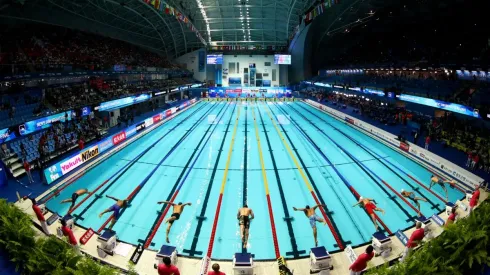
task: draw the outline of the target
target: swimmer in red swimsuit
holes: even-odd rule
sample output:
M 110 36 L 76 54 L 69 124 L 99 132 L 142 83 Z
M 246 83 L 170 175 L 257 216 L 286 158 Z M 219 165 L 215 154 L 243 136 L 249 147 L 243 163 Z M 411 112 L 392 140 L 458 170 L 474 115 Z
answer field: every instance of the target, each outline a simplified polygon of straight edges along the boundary
M 359 201 L 355 204 L 352 206 L 354 207 L 360 204 L 362 204 L 368 213 L 371 217 L 372 221 L 375 226 L 376 230 L 378 230 L 378 225 L 376 221 L 376 217 L 374 211 L 378 211 L 383 213 L 384 216 L 385 212 L 383 209 L 376 207 L 376 205 L 372 202 L 375 202 L 374 199 L 367 198 L 363 198 L 362 195 L 359 199 Z

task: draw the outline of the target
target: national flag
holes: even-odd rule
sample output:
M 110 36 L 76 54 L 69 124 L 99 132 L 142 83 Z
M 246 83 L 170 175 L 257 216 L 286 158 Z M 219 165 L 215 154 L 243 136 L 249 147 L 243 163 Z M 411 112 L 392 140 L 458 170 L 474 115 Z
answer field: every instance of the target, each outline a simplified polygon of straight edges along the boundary
M 160 0 L 155 0 L 154 3 L 155 10 L 156 8 L 158 11 L 160 4 Z
M 151 0 L 144 0 L 145 3 L 150 4 Z
M 154 7 L 155 5 L 156 0 L 151 0 L 150 3 L 150 5 Z
M 322 2 L 318 7 L 318 13 L 321 14 L 324 12 L 324 7 Z
M 165 7 L 165 12 L 166 14 L 170 14 L 170 8 L 167 4 Z

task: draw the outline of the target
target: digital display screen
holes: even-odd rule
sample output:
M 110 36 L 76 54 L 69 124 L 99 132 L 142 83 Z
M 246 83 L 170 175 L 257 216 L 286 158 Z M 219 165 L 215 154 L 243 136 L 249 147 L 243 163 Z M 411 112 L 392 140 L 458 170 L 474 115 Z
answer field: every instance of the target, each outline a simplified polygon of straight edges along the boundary
M 23 124 L 19 125 L 19 133 L 22 135 L 27 135 L 37 131 L 51 127 L 52 123 L 59 122 L 57 121 L 64 122 L 65 122 L 65 113 L 67 113 L 67 121 L 71 120 L 73 111 L 69 111 L 41 118 L 31 121 L 27 122 Z
M 274 64 L 285 65 L 290 65 L 291 63 L 291 55 L 281 55 L 278 54 L 274 55 Z
M 398 99 L 404 101 L 428 106 L 452 112 L 461 114 L 466 115 L 477 118 L 481 118 L 477 109 L 473 109 L 472 107 L 462 105 L 443 101 L 421 97 L 403 94 L 397 96 Z
M 241 85 L 241 77 L 230 77 L 229 80 L 229 85 Z
M 101 105 L 97 107 L 99 111 L 105 111 L 122 108 L 123 107 L 139 103 L 150 99 L 153 96 L 150 94 L 143 94 L 136 96 L 132 96 L 101 103 Z
M 84 106 L 81 110 L 82 112 L 82 116 L 86 116 L 90 114 L 91 112 L 91 107 L 87 106 L 85 108 Z
M 216 54 L 212 55 L 207 55 L 207 64 L 223 64 L 223 55 L 221 54 Z
M 0 143 L 2 143 L 15 139 L 17 137 L 15 133 L 15 132 L 8 128 L 6 128 L 1 130 L 0 131 Z

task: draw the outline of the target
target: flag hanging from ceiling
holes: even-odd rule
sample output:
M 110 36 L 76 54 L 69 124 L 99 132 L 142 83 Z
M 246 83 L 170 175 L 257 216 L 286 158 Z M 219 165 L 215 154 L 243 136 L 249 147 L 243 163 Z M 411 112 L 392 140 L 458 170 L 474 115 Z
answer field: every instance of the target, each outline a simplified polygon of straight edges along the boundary
M 155 0 L 154 3 L 155 10 L 156 8 L 158 11 L 160 4 L 160 0 Z
M 168 14 L 170 13 L 170 7 L 167 5 L 165 5 L 165 13 Z

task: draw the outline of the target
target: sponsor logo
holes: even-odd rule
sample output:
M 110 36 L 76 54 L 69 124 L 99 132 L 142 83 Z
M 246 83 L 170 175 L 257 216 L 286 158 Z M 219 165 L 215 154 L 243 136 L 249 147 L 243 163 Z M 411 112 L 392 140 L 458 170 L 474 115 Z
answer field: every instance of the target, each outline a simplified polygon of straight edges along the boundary
M 132 126 L 131 126 L 127 128 L 126 131 L 126 137 L 129 137 L 135 134 L 136 132 L 136 127 Z
M 145 123 L 145 127 L 149 127 L 149 126 L 153 125 L 153 118 L 149 118 L 147 119 L 146 119 L 144 123 Z
M 77 155 L 73 157 L 64 162 L 63 161 L 60 165 L 63 175 L 71 171 L 83 163 L 82 158 L 79 156 L 81 155 Z
M 130 260 L 133 264 L 137 264 L 142 255 L 142 254 L 144 250 L 142 245 L 140 244 L 139 243 L 136 249 L 130 259 Z
M 161 114 L 159 114 L 154 116 L 153 117 L 153 123 L 156 123 L 160 121 L 161 119 Z
M 94 232 L 92 228 L 89 228 L 82 236 L 80 239 L 80 243 L 84 245 L 87 243 L 94 234 Z
M 112 138 L 112 142 L 115 146 L 116 145 L 122 142 L 126 139 L 126 133 L 123 131 L 119 133 L 114 135 Z
M 139 132 L 145 129 L 145 122 L 142 122 L 136 125 L 136 132 Z
M 173 113 L 171 109 L 165 111 L 165 116 L 167 117 L 171 116 L 172 112 Z
M 95 157 L 99 154 L 99 149 L 97 145 L 90 148 L 82 153 L 81 154 L 82 162 L 85 162 Z
M 111 138 L 108 138 L 99 143 L 99 149 L 100 153 L 103 152 L 113 146 L 113 143 Z
M 400 141 L 399 148 L 402 149 L 404 151 L 408 152 L 409 150 L 409 145 L 407 143 L 401 142 Z

